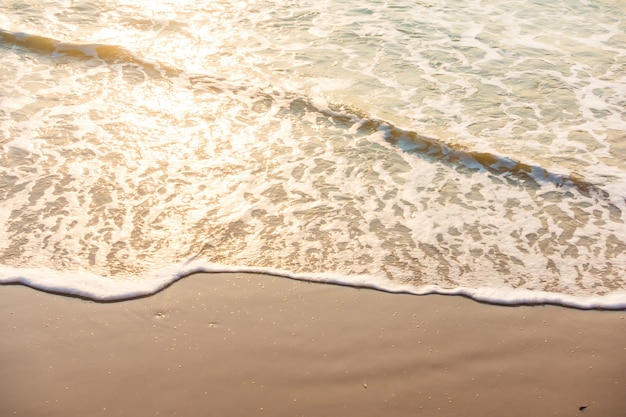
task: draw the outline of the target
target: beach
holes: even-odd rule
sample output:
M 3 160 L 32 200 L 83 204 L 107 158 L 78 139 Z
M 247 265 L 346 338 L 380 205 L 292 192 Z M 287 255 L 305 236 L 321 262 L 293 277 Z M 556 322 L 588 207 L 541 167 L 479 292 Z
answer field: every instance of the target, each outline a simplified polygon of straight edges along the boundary
M 626 77 L 626 2 L 492 0 L 419 2 L 350 0 L 137 2 L 124 0 L 61 1 L 17 0 L 0 5 L 0 417 L 183 416 L 310 416 L 626 417 Z
M 19 285 L 0 286 L 1 366 L 0 415 L 37 416 L 251 416 L 382 416 L 623 416 L 626 409 L 626 312 L 618 311 L 579 310 L 555 306 L 493 306 L 457 296 L 416 296 L 303 282 L 267 275 L 233 274 L 192 274 L 151 297 L 112 303 L 100 303 L 41 292 Z

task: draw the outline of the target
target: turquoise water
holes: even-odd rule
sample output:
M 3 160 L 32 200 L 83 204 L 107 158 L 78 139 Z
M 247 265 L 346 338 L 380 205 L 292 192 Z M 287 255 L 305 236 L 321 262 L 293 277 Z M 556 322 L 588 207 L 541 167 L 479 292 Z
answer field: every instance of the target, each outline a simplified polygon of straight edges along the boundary
M 417 293 L 458 293 L 495 303 L 554 303 L 582 307 L 623 308 L 626 304 L 626 75 L 626 7 L 619 2 L 563 1 L 546 5 L 533 1 L 493 1 L 369 2 L 291 1 L 70 2 L 17 1 L 0 4 L 0 248 L 0 280 L 98 299 L 121 299 L 154 292 L 189 272 L 233 270 L 268 272 L 288 277 Z

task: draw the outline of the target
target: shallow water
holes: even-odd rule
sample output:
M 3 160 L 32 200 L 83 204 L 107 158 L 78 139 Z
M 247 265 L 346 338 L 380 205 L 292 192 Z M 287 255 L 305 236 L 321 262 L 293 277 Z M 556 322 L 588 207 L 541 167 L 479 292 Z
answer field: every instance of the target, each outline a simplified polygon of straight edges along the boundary
M 461 293 L 490 302 L 556 303 L 586 307 L 623 307 L 626 303 L 626 145 L 626 8 L 616 1 L 590 3 L 570 0 L 548 5 L 523 1 L 341 2 L 97 2 L 4 2 L 0 7 L 0 145 L 0 280 L 95 298 L 123 298 L 155 291 L 181 275 L 198 270 L 248 270 L 397 291 Z

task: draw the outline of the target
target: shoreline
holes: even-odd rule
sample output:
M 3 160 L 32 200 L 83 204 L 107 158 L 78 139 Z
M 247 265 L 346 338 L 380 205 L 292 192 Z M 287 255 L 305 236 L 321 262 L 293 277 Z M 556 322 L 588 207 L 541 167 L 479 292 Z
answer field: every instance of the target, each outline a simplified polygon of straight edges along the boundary
M 378 291 L 390 294 L 403 294 L 415 296 L 435 295 L 461 297 L 489 305 L 510 307 L 533 306 L 554 306 L 582 310 L 615 311 L 626 311 L 626 290 L 613 291 L 608 294 L 581 296 L 518 288 L 510 289 L 485 287 L 471 288 L 467 287 L 443 288 L 436 285 L 427 285 L 416 287 L 410 284 L 397 283 L 385 278 L 367 275 L 347 276 L 330 273 L 294 273 L 284 270 L 260 267 L 230 266 L 209 263 L 199 260 L 186 263 L 182 269 L 176 268 L 135 280 L 119 280 L 109 277 L 103 277 L 87 272 L 72 271 L 63 273 L 61 278 L 56 271 L 38 270 L 29 270 L 25 272 L 18 269 L 5 268 L 0 274 L 0 285 L 19 285 L 50 294 L 100 303 L 116 303 L 151 297 L 194 275 L 240 274 L 265 276 L 301 282 Z M 58 281 L 64 284 L 59 286 Z
M 251 273 L 198 273 L 180 280 L 152 296 L 117 302 L 95 302 L 47 293 L 21 285 L 1 285 L 0 292 L 3 338 L 0 349 L 3 376 L 0 391 L 0 415 L 54 416 L 117 415 L 149 416 L 170 415 L 376 416 L 387 415 L 496 416 L 560 415 L 620 416 L 626 406 L 626 315 L 625 311 L 585 310 L 548 305 L 528 306 L 499 306 L 478 302 L 464 296 L 392 294 L 380 291 L 306 282 Z

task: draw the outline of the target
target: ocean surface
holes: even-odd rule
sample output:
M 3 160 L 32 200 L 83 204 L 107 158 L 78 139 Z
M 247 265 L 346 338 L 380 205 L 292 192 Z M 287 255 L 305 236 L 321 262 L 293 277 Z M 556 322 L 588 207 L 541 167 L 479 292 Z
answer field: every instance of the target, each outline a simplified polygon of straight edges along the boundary
M 257 271 L 292 278 L 382 289 L 393 292 L 461 294 L 492 303 L 558 304 L 583 308 L 626 308 L 626 3 L 621 0 L 483 0 L 379 0 L 85 1 L 1 0 L 0 11 L 0 283 L 19 282 L 40 289 L 101 300 L 116 300 L 151 294 L 189 273 L 200 271 Z

